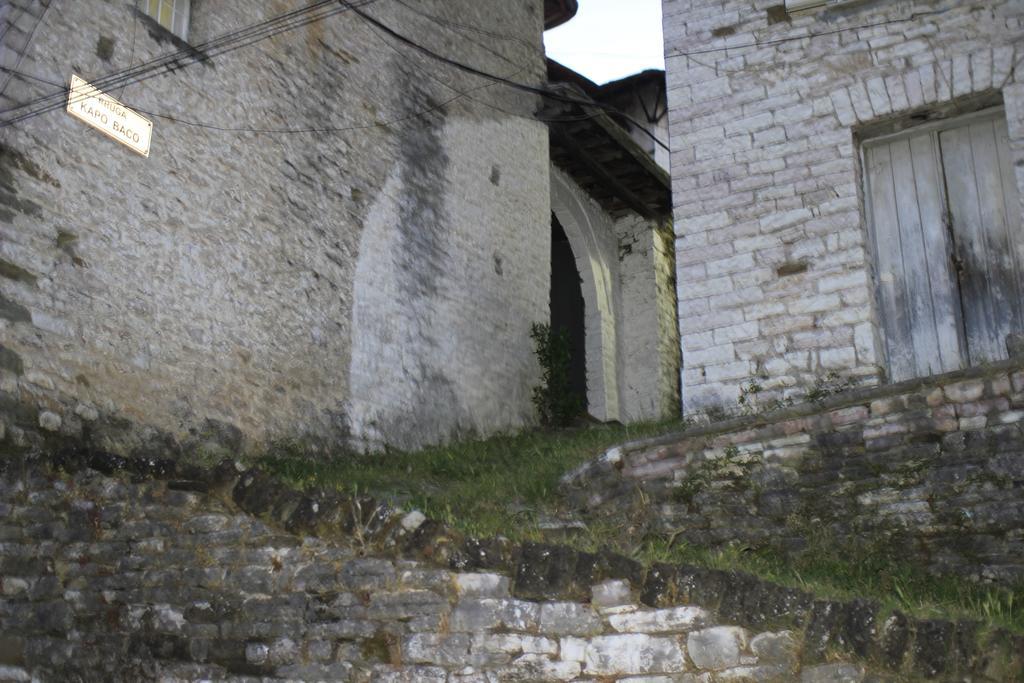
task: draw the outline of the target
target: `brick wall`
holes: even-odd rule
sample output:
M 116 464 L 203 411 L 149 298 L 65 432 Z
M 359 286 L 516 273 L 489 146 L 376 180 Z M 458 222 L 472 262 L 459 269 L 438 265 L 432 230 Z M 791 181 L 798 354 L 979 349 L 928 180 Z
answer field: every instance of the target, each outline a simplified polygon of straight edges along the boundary
M 664 17 L 679 282 L 679 319 L 684 355 L 684 395 L 687 410 L 734 406 L 740 385 L 755 377 L 776 396 L 800 395 L 819 377 L 833 370 L 869 384 L 883 381 L 883 363 L 862 200 L 857 134 L 870 124 L 895 120 L 983 97 L 1005 100 L 1018 187 L 1024 188 L 1024 90 L 1013 68 L 1020 57 L 1022 6 L 1017 2 L 870 0 L 822 12 L 786 17 L 779 0 L 664 0 Z
M 138 109 L 228 128 L 356 127 L 341 132 L 282 135 L 218 131 L 156 117 L 152 155 L 145 160 L 58 110 L 0 131 L 0 344 L 3 348 L 0 390 L 8 439 L 24 446 L 32 428 L 98 435 L 127 420 L 154 429 L 106 446 L 129 450 L 143 442 L 187 441 L 212 424 L 252 445 L 277 438 L 309 438 L 336 443 L 352 433 L 360 445 L 377 446 L 388 439 L 404 447 L 438 441 L 460 431 L 488 432 L 519 426 L 532 418 L 528 392 L 538 373 L 528 334 L 530 323 L 546 318 L 549 232 L 547 130 L 532 119 L 535 99 L 464 75 L 391 43 L 348 12 L 111 94 Z M 55 2 L 37 28 L 42 2 L 5 3 L 2 64 L 60 84 L 74 72 L 89 80 L 178 49 L 182 44 L 124 2 Z M 366 9 L 434 50 L 518 80 L 539 83 L 544 73 L 541 43 L 543 2 L 417 2 L 423 12 L 499 31 L 510 39 L 494 41 L 453 34 L 426 18 L 389 2 Z M 296 0 L 193 2 L 191 44 L 304 5 Z M 15 78 L 0 101 L 4 110 L 54 90 L 53 85 Z

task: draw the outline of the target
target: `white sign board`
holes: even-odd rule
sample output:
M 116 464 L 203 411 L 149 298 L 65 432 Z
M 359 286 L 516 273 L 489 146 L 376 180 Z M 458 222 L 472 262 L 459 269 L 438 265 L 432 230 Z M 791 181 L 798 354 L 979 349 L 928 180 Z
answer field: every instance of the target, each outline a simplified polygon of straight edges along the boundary
M 78 76 L 72 74 L 67 111 L 72 115 L 146 157 L 149 156 L 153 125 L 151 121 L 129 109 L 113 98 L 89 84 Z

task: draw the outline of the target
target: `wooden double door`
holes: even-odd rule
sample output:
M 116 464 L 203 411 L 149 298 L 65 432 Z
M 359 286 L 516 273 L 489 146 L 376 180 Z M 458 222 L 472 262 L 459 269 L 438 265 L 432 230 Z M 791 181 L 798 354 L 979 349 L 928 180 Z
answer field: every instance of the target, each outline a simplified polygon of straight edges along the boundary
M 894 381 L 940 373 L 1007 357 L 1006 336 L 1024 331 L 1024 236 L 1004 112 L 998 109 L 864 143 L 866 199 L 875 252 L 875 275 L 890 377 Z

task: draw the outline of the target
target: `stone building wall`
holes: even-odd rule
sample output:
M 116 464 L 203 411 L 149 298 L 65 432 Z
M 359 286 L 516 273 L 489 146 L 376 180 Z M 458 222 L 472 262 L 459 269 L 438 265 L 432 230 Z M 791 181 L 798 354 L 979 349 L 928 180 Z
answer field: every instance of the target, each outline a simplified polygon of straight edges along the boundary
M 864 1 L 803 15 L 786 16 L 780 0 L 664 0 L 664 18 L 679 283 L 679 323 L 682 337 L 685 405 L 690 411 L 735 406 L 740 387 L 753 378 L 778 396 L 803 393 L 817 378 L 833 371 L 869 384 L 883 381 L 883 362 L 862 194 L 858 136 L 876 124 L 909 123 L 911 115 L 930 116 L 1004 100 L 1018 187 L 1024 188 L 1024 90 L 1016 71 L 1024 6 L 1009 0 Z
M 466 431 L 487 432 L 519 426 L 532 419 L 528 393 L 538 374 L 528 335 L 530 323 L 546 318 L 549 235 L 547 130 L 532 119 L 536 99 L 447 68 L 397 43 L 348 12 L 110 93 L 155 120 L 152 155 L 143 159 L 58 110 L 0 130 L 0 346 L 0 388 L 7 436 L 18 444 L 28 439 L 27 426 L 103 436 L 127 421 L 154 429 L 135 433 L 136 441 L 186 442 L 212 429 L 250 446 L 281 438 L 307 438 L 336 443 L 352 435 L 360 446 L 419 445 Z M 12 77 L 0 99 L 4 111 L 56 90 L 75 72 L 89 81 L 187 46 L 126 4 L 91 0 L 46 4 L 20 0 L 4 5 L 1 62 L 42 80 Z M 520 81 L 539 83 L 544 77 L 541 2 L 426 2 L 413 9 L 501 32 L 507 41 L 461 35 L 394 3 L 374 3 L 365 10 L 436 51 Z M 297 0 L 260 2 L 194 0 L 190 45 L 305 5 Z M 185 122 L 240 129 L 337 128 L 290 135 L 216 130 Z M 106 446 L 131 450 L 133 443 L 109 437 Z
M 624 318 L 623 330 L 624 398 L 629 419 L 661 419 L 679 415 L 678 388 L 679 357 L 678 336 L 675 320 L 674 256 L 670 229 L 652 226 L 651 222 L 637 218 L 636 220 L 622 219 L 616 225 L 619 242 L 619 262 Z
M 1008 681 L 1022 675 L 1021 638 L 1003 631 L 982 633 L 970 622 L 913 619 L 870 602 L 813 600 L 807 593 L 728 572 L 665 564 L 648 568 L 626 557 L 531 544 L 515 549 L 497 540 L 466 539 L 417 513 L 405 513 L 367 499 L 349 500 L 324 491 L 299 494 L 259 471 L 238 472 L 232 463 L 204 472 L 149 458 L 129 461 L 101 453 L 64 453 L 46 461 L 3 462 L 0 478 L 0 680 L 205 681 L 335 680 L 355 683 L 525 681 L 671 681 L 675 683 L 877 681 L 910 679 Z

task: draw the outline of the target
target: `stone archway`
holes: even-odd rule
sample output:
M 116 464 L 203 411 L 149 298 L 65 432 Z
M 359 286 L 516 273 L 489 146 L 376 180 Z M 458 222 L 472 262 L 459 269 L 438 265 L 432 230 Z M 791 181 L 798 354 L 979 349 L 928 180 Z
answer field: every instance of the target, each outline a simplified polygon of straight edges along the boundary
M 580 401 L 580 405 L 584 410 L 588 408 L 586 354 L 586 329 L 585 324 L 586 306 L 582 290 L 582 281 L 578 268 L 576 256 L 556 215 L 552 212 L 551 245 L 550 328 L 564 333 L 569 346 L 568 391 Z
M 618 246 L 612 221 L 575 183 L 553 165 L 551 171 L 551 208 L 568 238 L 582 282 L 581 286 L 585 305 L 584 321 L 588 412 L 597 419 L 607 421 L 622 419 L 619 393 L 621 364 L 618 357 L 617 287 L 613 268 L 616 262 Z

